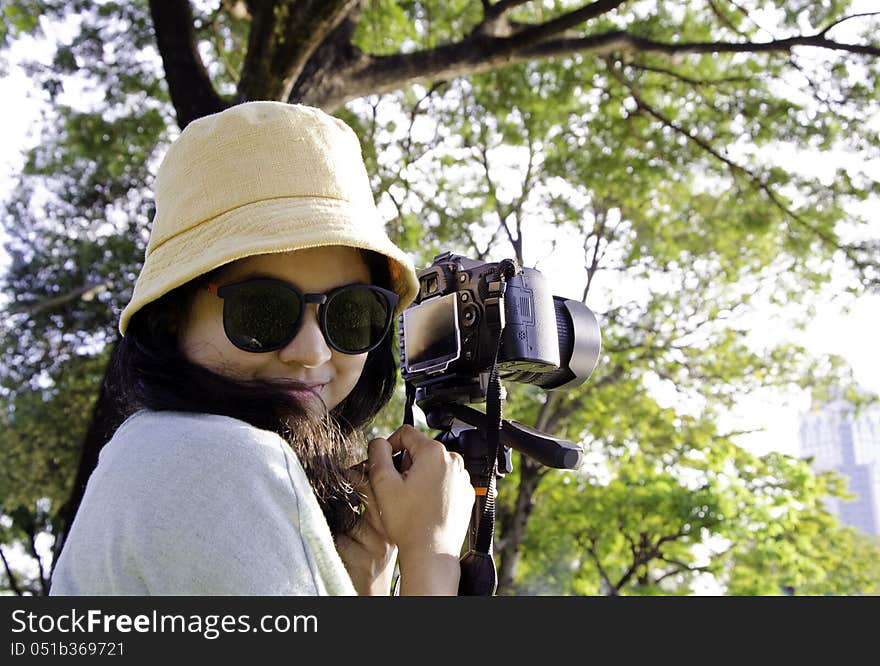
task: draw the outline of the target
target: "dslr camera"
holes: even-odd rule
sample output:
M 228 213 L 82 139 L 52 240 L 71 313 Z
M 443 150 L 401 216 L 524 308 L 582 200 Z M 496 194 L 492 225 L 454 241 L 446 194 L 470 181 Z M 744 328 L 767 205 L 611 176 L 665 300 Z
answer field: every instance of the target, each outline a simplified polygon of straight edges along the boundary
M 436 255 L 431 265 L 417 272 L 420 290 L 413 303 L 401 313 L 398 323 L 401 373 L 407 389 L 406 422 L 412 424 L 411 402 L 419 403 L 430 427 L 443 429 L 436 439 L 461 456 L 477 492 L 468 539 L 468 553 L 461 559 L 460 595 L 493 595 L 498 582 L 491 551 L 495 524 L 495 479 L 512 471 L 511 449 L 515 448 L 541 464 L 562 469 L 578 469 L 582 453 L 580 446 L 513 421 L 501 419 L 502 380 L 536 385 L 549 391 L 580 386 L 593 372 L 601 350 L 600 330 L 594 313 L 582 303 L 551 294 L 544 276 L 536 269 L 520 268 L 510 259 L 487 264 L 448 252 Z M 486 401 L 485 414 L 466 405 Z
M 581 384 L 593 373 L 601 350 L 601 333 L 594 313 L 581 302 L 551 294 L 545 276 L 534 268 L 519 268 L 513 260 L 485 263 L 448 252 L 435 256 L 432 264 L 417 272 L 420 288 L 416 300 L 399 316 L 398 327 L 401 375 L 415 390 L 415 399 L 423 408 L 433 403 L 463 404 L 485 400 L 488 377 L 494 365 L 501 380 L 537 385 L 546 390 L 570 389 Z

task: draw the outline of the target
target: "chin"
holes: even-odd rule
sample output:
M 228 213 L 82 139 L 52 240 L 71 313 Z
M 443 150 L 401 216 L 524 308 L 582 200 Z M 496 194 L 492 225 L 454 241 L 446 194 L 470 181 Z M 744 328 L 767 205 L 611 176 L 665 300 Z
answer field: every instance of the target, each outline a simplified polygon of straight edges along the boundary
M 302 404 L 307 406 L 317 414 L 321 414 L 325 411 L 328 411 L 332 408 L 327 406 L 323 397 L 320 391 L 307 389 L 301 390 L 290 390 L 289 394 L 294 397 Z

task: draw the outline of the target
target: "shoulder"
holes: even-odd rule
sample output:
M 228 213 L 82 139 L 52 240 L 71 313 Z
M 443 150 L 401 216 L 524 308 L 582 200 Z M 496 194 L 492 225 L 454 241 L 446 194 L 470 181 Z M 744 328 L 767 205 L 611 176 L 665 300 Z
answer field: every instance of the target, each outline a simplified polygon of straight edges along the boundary
M 239 454 L 250 450 L 252 445 L 273 448 L 283 440 L 275 433 L 255 427 L 243 421 L 222 415 L 181 412 L 160 412 L 143 410 L 129 417 L 117 430 L 108 446 L 114 445 L 146 447 L 150 453 L 157 453 L 155 446 L 173 450 L 182 449 L 209 450 L 221 446 L 231 449 Z
M 161 484 L 196 473 L 203 483 L 211 478 L 229 481 L 237 477 L 248 476 L 252 481 L 255 472 L 269 472 L 276 478 L 289 482 L 300 476 L 291 473 L 290 466 L 300 467 L 293 452 L 280 436 L 273 432 L 257 428 L 247 423 L 227 416 L 190 413 L 141 411 L 123 423 L 102 451 L 97 471 L 102 470 L 125 476 L 128 471 L 139 477 L 153 477 Z
M 91 505 L 117 506 L 119 514 L 126 513 L 128 520 L 147 528 L 199 534 L 222 527 L 244 539 L 240 531 L 254 530 L 255 523 L 285 531 L 290 527 L 299 530 L 302 522 L 302 509 L 314 494 L 292 448 L 277 434 L 229 417 L 214 415 L 145 411 L 134 415 L 122 425 L 102 453 L 87 490 Z
M 141 412 L 128 419 L 104 448 L 90 481 L 58 564 L 58 591 L 136 594 L 315 594 L 324 588 L 302 529 L 309 533 L 312 514 L 302 509 L 314 501 L 295 455 L 280 436 L 229 417 L 179 413 Z M 322 549 L 334 548 L 329 533 L 320 545 Z

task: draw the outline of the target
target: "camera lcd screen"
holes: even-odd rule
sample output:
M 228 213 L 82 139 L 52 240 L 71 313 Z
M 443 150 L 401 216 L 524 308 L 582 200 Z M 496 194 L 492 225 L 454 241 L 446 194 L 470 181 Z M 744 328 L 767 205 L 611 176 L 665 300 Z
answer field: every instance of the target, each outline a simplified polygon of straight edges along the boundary
M 460 355 L 460 342 L 458 326 L 458 313 L 456 301 L 457 296 L 453 293 L 442 297 L 431 299 L 405 310 L 403 324 L 406 364 L 407 372 L 442 371 Z

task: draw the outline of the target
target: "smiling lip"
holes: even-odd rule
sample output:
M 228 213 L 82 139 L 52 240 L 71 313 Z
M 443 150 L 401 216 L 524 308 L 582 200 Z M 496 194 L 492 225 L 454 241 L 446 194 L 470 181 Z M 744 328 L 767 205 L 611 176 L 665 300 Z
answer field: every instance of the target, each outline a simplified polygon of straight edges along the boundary
M 304 387 L 301 389 L 290 389 L 294 392 L 313 392 L 317 393 L 327 384 L 304 384 Z

